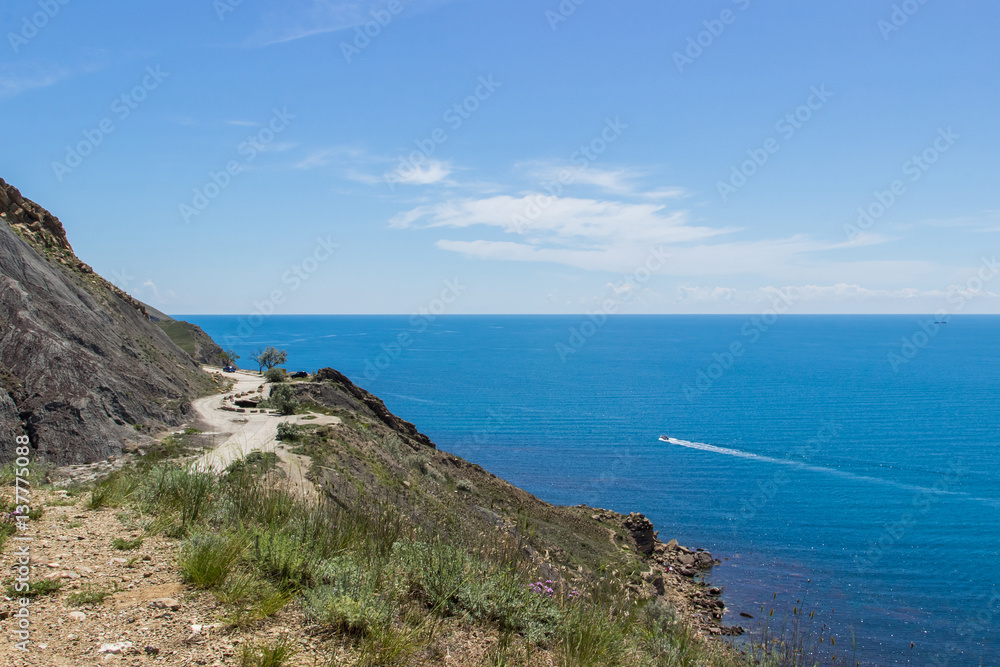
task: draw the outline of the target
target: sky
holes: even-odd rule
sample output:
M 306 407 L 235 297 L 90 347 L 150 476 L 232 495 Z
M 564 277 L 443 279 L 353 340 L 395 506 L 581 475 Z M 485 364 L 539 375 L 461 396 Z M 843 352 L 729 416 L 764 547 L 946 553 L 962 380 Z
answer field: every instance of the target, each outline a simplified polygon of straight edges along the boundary
M 445 313 L 760 313 L 772 308 L 791 313 L 1000 313 L 998 172 L 1000 87 L 999 4 L 988 0 L 843 0 L 832 4 L 782 1 L 576 0 L 178 0 L 167 2 L 6 0 L 0 10 L 0 176 L 61 218 L 78 256 L 138 298 L 168 313 L 415 313 L 433 307 Z

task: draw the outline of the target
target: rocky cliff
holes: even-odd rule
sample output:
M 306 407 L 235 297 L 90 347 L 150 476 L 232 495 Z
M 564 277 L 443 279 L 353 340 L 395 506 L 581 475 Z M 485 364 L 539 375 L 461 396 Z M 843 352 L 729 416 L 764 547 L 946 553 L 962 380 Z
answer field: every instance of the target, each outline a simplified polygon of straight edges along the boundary
M 0 179 L 0 253 L 0 461 L 12 458 L 15 434 L 29 434 L 37 458 L 60 464 L 90 462 L 120 452 L 125 441 L 158 424 L 179 424 L 190 398 L 212 390 L 211 379 L 150 320 L 144 305 L 96 274 L 75 256 L 60 220 Z

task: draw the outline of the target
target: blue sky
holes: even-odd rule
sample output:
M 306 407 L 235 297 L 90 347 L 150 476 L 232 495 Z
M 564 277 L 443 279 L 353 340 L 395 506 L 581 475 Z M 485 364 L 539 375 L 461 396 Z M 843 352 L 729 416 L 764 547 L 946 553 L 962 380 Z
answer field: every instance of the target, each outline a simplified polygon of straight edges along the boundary
M 997 181 L 1000 5 L 984 0 L 846 0 L 836 3 L 724 0 L 708 2 L 412 0 L 339 2 L 324 0 L 183 0 L 167 3 L 7 0 L 0 11 L 0 107 L 3 115 L 0 175 L 62 218 L 78 255 L 107 277 L 156 307 L 175 313 L 413 313 L 449 293 L 448 313 L 578 313 L 590 311 L 666 313 L 755 313 L 779 299 L 797 313 L 1000 313 L 1000 284 L 993 263 L 1000 237 Z

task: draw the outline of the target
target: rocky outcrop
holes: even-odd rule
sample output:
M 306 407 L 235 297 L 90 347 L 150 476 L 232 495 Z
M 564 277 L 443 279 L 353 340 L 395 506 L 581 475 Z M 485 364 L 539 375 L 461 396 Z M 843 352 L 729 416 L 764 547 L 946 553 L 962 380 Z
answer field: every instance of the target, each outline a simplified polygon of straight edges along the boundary
M 436 447 L 429 437 L 419 432 L 413 424 L 398 417 L 389 411 L 382 400 L 356 385 L 340 372 L 332 368 L 322 368 L 315 374 L 313 383 L 298 383 L 294 385 L 295 397 L 302 401 L 333 407 L 339 406 L 351 410 L 370 414 L 399 434 L 414 442 L 427 447 Z
M 213 339 L 198 326 L 192 323 L 173 318 L 147 304 L 143 304 L 148 314 L 150 321 L 157 325 L 174 343 L 201 365 L 220 364 L 220 356 L 224 351 Z
M 60 220 L 0 179 L 0 243 L 0 376 L 3 386 L 0 398 L 0 461 L 13 457 L 13 435 L 28 434 L 36 457 L 59 464 L 92 462 L 121 452 L 123 443 L 154 424 L 179 424 L 189 399 L 212 389 L 209 376 L 148 319 L 145 306 L 99 276 L 75 256 Z
M 630 533 L 636 544 L 636 548 L 641 554 L 649 555 L 653 553 L 656 537 L 653 523 L 643 515 L 638 513 L 632 513 L 624 519 L 623 525 Z
M 650 569 L 642 574 L 642 580 L 648 588 L 646 594 L 667 597 L 679 593 L 694 612 L 692 620 L 696 627 L 708 634 L 733 636 L 742 634 L 744 630 L 739 626 L 725 626 L 722 621 L 727 607 L 721 599 L 722 589 L 708 585 L 696 578 L 720 564 L 711 553 L 701 548 L 693 549 L 681 545 L 673 539 L 666 543 L 661 542 L 652 522 L 642 514 L 634 512 L 624 516 L 608 510 L 597 510 L 590 518 L 609 526 L 613 541 L 620 527 L 631 540 L 631 546 L 643 559 Z M 592 509 L 582 505 L 581 509 Z

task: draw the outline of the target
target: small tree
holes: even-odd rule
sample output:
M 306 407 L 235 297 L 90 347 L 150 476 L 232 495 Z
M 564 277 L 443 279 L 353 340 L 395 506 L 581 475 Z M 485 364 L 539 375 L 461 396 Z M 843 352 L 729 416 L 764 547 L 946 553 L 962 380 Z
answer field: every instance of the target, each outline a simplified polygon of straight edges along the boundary
M 234 350 L 231 349 L 227 350 L 223 350 L 216 355 L 219 362 L 223 367 L 235 365 L 235 363 L 240 357 Z
M 293 397 L 293 390 L 289 385 L 283 384 L 273 388 L 266 402 L 269 407 L 276 410 L 283 415 L 294 415 L 300 403 Z
M 286 363 L 287 359 L 287 352 L 283 350 L 279 350 L 269 345 L 265 350 L 253 353 L 252 359 L 257 363 L 261 372 L 267 369 L 269 370 L 278 365 Z
M 286 378 L 286 372 L 284 369 L 276 368 L 272 368 L 263 373 L 264 377 L 268 382 L 275 383 L 285 382 Z

